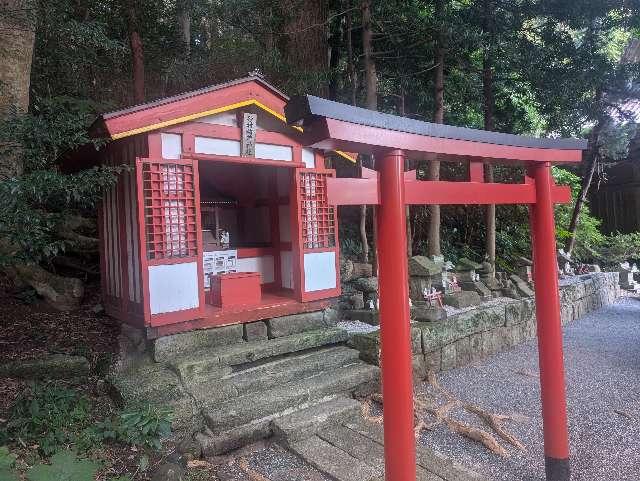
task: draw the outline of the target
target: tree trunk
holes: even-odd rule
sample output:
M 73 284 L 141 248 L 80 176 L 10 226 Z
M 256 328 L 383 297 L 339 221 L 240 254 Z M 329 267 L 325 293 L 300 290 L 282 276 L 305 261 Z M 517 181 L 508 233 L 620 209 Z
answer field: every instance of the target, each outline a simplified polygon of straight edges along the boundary
M 179 40 L 187 57 L 189 57 L 191 52 L 191 0 L 180 0 L 177 5 L 177 23 L 179 35 Z
M 375 61 L 373 57 L 373 51 L 372 40 L 373 36 L 371 16 L 372 0 L 362 0 L 361 8 L 362 10 L 362 40 L 364 59 L 365 80 L 366 94 L 366 107 L 371 110 L 377 110 L 377 77 Z M 373 223 L 373 237 L 372 262 L 374 275 L 377 275 L 377 244 L 376 246 L 377 234 L 376 209 L 374 205 L 372 211 Z M 375 158 L 371 154 L 371 168 L 375 169 Z
M 495 130 L 494 113 L 495 101 L 493 87 L 493 54 L 494 38 L 493 31 L 490 21 L 492 13 L 491 4 L 491 0 L 484 0 L 483 5 L 483 29 L 487 39 L 484 50 L 483 61 L 483 99 L 484 121 L 484 129 L 490 131 Z M 495 276 L 496 250 L 496 207 L 493 203 L 485 207 L 485 226 L 486 230 L 485 245 L 485 251 L 488 262 L 494 267 L 491 276 Z M 493 166 L 489 163 L 485 163 L 485 182 L 490 183 L 494 181 L 494 177 Z
M 353 19 L 352 12 L 350 9 L 347 13 L 345 26 L 346 30 L 347 56 L 347 73 L 348 73 L 352 105 L 357 106 L 357 100 L 358 80 L 357 71 L 355 64 L 353 49 L 353 38 L 352 34 L 353 28 Z M 350 3 L 348 7 L 351 7 Z
M 362 39 L 364 59 L 365 80 L 366 88 L 366 107 L 371 110 L 377 110 L 377 79 L 376 66 L 372 54 L 372 37 L 373 35 L 371 23 L 371 10 L 372 0 L 362 0 Z
M 435 13 L 437 21 L 440 25 L 440 29 L 436 43 L 435 64 L 434 101 L 435 104 L 434 117 L 434 123 L 443 123 L 444 119 L 444 70 L 445 50 L 442 30 L 442 25 L 444 14 L 444 0 L 436 0 L 435 7 Z M 428 256 L 441 256 L 441 251 L 440 230 L 441 218 L 440 205 L 431 205 L 428 229 Z M 436 181 L 440 179 L 440 160 L 432 160 L 429 162 L 428 175 L 429 180 Z
M 281 1 L 281 10 L 287 19 L 284 34 L 284 57 L 290 65 L 301 71 L 317 76 L 319 80 L 316 90 L 319 95 L 327 97 L 328 93 L 328 88 L 322 77 L 326 74 L 329 65 L 328 22 L 327 4 L 326 0 L 316 0 L 312 1 L 298 0 L 294 2 L 288 1 Z
M 568 230 L 569 234 L 565 242 L 565 252 L 570 256 L 575 246 L 576 234 L 579 218 L 582 207 L 585 203 L 598 161 L 599 151 L 599 139 L 603 126 L 602 118 L 594 127 L 589 137 L 589 149 L 585 165 L 585 172 L 582 178 L 581 187 L 576 200 Z
M 357 106 L 357 100 L 358 80 L 353 48 L 353 17 L 351 9 L 351 2 L 348 2 L 348 11 L 346 15 L 345 26 L 345 35 L 347 54 L 347 74 L 348 74 L 352 105 Z M 366 228 L 367 212 L 367 205 L 361 205 L 359 211 L 359 231 L 362 248 L 362 262 L 369 262 L 369 249 L 367 232 Z M 362 169 L 363 164 L 363 157 L 358 155 L 358 160 Z
M 128 0 L 126 4 L 127 23 L 132 59 L 133 80 L 134 100 L 137 103 L 143 103 L 145 100 L 145 73 L 143 45 L 139 30 L 138 14 L 135 0 Z
M 0 71 L 0 122 L 9 116 L 26 112 L 29 106 L 30 78 L 35 37 L 35 28 L 36 6 L 34 0 L 5 0 L 0 5 Z M 1 156 L 0 165 L 0 181 L 20 175 L 23 170 L 22 157 L 19 144 L 0 145 Z

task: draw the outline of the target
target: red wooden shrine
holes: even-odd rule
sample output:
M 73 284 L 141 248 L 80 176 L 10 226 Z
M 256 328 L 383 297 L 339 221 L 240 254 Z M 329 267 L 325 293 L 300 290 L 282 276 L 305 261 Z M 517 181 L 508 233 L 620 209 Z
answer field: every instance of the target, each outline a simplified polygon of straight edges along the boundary
M 286 125 L 283 108 L 289 98 L 259 77 L 249 77 L 102 115 L 93 126 L 93 135 L 112 139 L 100 152 L 84 155 L 81 165 L 98 164 L 129 167 L 106 194 L 100 210 L 101 267 L 102 289 L 106 312 L 126 323 L 145 328 L 150 338 L 186 330 L 252 321 L 320 309 L 340 293 L 337 212 L 328 202 L 327 182 L 336 172 L 325 167 L 324 151 L 303 147 L 301 127 Z M 249 117 L 255 150 L 243 151 L 243 124 Z
M 408 299 L 408 267 L 406 257 L 406 224 L 405 209 L 407 204 L 528 204 L 530 209 L 536 294 L 536 304 L 546 475 L 548 480 L 568 481 L 570 477 L 567 420 L 553 204 L 570 200 L 569 188 L 554 185 L 550 164 L 558 162 L 579 162 L 588 143 L 574 139 L 538 139 L 427 123 L 366 110 L 310 96 L 294 98 L 285 108 L 288 122 L 304 126 L 304 144 L 318 149 L 339 149 L 375 155 L 378 172 L 365 171 L 362 179 L 327 179 L 328 204 L 377 204 L 377 236 L 379 279 L 382 384 L 384 403 L 385 481 L 416 481 L 411 340 Z M 466 162 L 469 167 L 469 180 L 464 182 L 417 181 L 415 172 L 403 172 L 406 157 L 416 159 Z M 482 164 L 486 162 L 526 167 L 524 182 L 517 184 L 484 183 Z

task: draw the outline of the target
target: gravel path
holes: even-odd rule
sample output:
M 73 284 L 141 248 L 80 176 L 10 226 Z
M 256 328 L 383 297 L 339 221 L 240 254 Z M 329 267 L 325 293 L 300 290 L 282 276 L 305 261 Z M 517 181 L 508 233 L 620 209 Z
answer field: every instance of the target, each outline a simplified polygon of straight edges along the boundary
M 594 312 L 565 327 L 564 338 L 571 449 L 572 481 L 602 481 L 640 480 L 640 298 L 621 298 L 617 303 Z M 466 367 L 443 373 L 440 378 L 441 385 L 463 400 L 470 401 L 497 413 L 524 415 L 518 423 L 510 421 L 506 427 L 526 445 L 524 453 L 508 446 L 510 456 L 502 459 L 477 443 L 450 432 L 443 425 L 421 435 L 421 442 L 495 480 L 544 480 L 542 425 L 540 412 L 537 343 L 531 340 L 509 351 Z

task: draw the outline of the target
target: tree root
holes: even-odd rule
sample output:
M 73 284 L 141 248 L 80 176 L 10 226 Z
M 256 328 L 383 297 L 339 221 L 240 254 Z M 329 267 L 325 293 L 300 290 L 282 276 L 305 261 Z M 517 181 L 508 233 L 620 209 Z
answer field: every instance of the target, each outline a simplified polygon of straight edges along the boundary
M 501 445 L 493 434 L 484 430 L 451 418 L 451 411 L 456 408 L 461 408 L 479 418 L 502 440 L 521 450 L 525 449 L 524 444 L 515 436 L 507 431 L 503 425 L 505 420 L 518 421 L 524 417 L 492 413 L 474 404 L 459 400 L 452 393 L 441 387 L 434 372 L 429 371 L 425 380 L 445 402 L 439 405 L 437 401 L 437 396 L 431 401 L 425 394 L 414 395 L 414 431 L 416 439 L 424 429 L 431 430 L 442 423 L 451 431 L 478 442 L 497 455 L 504 457 L 509 456 L 509 452 Z M 381 393 L 375 393 L 363 402 L 362 413 L 365 420 L 381 424 L 383 417 L 371 415 L 373 401 L 383 406 L 383 399 Z M 429 423 L 424 419 L 428 416 L 434 417 L 434 421 Z

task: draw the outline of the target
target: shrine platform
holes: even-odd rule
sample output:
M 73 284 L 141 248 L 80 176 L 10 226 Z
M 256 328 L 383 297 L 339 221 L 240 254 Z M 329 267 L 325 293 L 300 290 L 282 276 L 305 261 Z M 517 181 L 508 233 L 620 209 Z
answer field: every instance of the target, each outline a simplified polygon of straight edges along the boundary
M 329 304 L 329 300 L 322 300 L 302 303 L 295 300 L 291 297 L 291 293 L 284 291 L 263 291 L 260 303 L 222 308 L 207 304 L 204 309 L 204 317 L 190 321 L 162 326 L 151 327 L 147 329 L 147 336 L 154 338 L 190 330 L 224 326 L 234 324 L 240 324 L 284 316 L 317 311 L 325 309 Z

